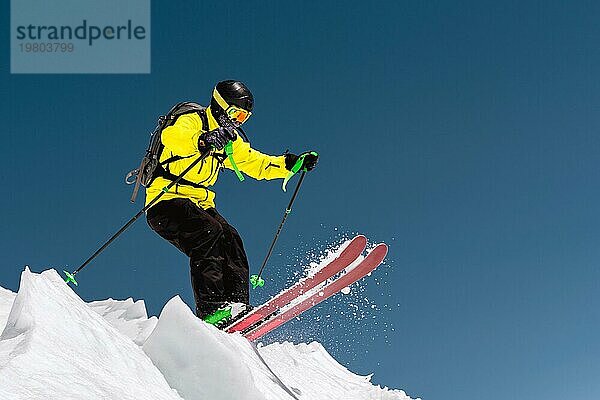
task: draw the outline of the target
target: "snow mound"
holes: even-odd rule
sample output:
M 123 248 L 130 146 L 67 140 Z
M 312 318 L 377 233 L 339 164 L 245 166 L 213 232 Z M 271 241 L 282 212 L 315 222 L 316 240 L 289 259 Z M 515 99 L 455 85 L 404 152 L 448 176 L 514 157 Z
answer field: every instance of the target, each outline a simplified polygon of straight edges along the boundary
M 168 385 L 161 373 L 135 343 L 110 325 L 103 317 L 96 313 L 71 290 L 53 269 L 38 275 L 26 270 L 22 273 L 19 291 L 14 301 L 4 329 L 0 337 L 0 398 L 13 400 L 56 399 L 138 399 L 147 398 L 151 387 L 152 399 L 181 399 Z
M 285 375 L 287 385 L 303 387 L 303 398 L 327 400 L 336 400 L 340 399 L 351 400 L 409 400 L 410 398 L 404 391 L 381 388 L 370 383 L 371 375 L 365 377 L 354 374 L 338 363 L 325 349 L 320 343 L 301 344 L 295 345 L 289 342 L 276 343 L 260 348 L 261 354 L 276 374 Z M 312 385 L 303 384 L 303 382 L 318 382 L 318 384 Z
M 0 329 L 5 326 L 13 303 L 16 296 L 16 294 L 9 290 L 0 287 Z
M 169 383 L 175 389 L 187 400 L 214 399 L 230 399 L 251 400 L 264 399 L 255 387 L 251 372 L 241 359 L 232 338 L 197 319 L 178 296 L 170 300 L 162 311 L 156 328 L 143 346 L 145 352 L 162 372 Z
M 159 318 L 148 318 L 143 301 L 109 299 L 85 303 L 68 287 L 53 269 L 36 275 L 27 269 L 22 274 L 18 295 L 0 287 L 0 327 L 5 326 L 0 338 L 0 399 L 20 400 L 163 399 L 208 400 L 276 400 L 287 399 L 310 400 L 346 399 L 351 400 L 411 400 L 403 391 L 381 388 L 370 383 L 370 376 L 365 377 L 354 374 L 335 361 L 320 344 L 275 343 L 258 349 L 239 334 L 227 334 L 197 319 L 187 305 L 177 295 L 165 305 Z
M 101 301 L 95 301 L 88 303 L 91 308 L 106 319 L 111 325 L 131 339 L 137 344 L 141 346 L 147 339 L 154 329 L 158 321 L 156 317 L 148 318 L 144 301 L 140 300 L 135 302 L 130 298 L 126 300 L 113 300 L 113 298 Z

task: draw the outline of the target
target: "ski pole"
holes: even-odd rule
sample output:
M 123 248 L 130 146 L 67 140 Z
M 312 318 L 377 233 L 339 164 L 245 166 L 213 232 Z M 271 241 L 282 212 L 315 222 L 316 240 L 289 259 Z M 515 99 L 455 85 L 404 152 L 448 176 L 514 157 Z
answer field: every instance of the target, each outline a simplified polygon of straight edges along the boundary
M 79 267 L 71 273 L 67 271 L 62 270 L 66 276 L 65 282 L 71 282 L 77 286 L 78 284 L 74 276 L 85 267 L 113 242 L 118 237 L 127 229 L 144 213 L 175 185 L 191 170 L 200 162 L 206 158 L 211 151 L 207 151 L 200 156 L 193 162 L 174 180 L 168 185 L 164 187 L 160 193 L 146 205 L 123 226 Z
M 260 287 L 264 286 L 264 279 L 261 278 L 261 275 L 271 255 L 275 245 L 281 232 L 288 215 L 291 213 L 292 207 L 306 174 L 306 170 L 303 170 L 290 201 L 286 209 L 282 220 L 280 224 L 273 240 L 267 254 L 257 275 L 251 275 L 250 281 L 254 289 L 260 286 Z

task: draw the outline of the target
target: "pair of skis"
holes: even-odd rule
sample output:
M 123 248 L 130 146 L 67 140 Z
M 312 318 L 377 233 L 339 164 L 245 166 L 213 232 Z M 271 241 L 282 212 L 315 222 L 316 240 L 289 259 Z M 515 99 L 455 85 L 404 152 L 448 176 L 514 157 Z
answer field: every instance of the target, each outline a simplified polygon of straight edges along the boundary
M 225 329 L 228 333 L 239 332 L 249 340 L 254 341 L 294 318 L 369 274 L 382 263 L 387 253 L 388 247 L 384 244 L 379 244 L 368 253 L 366 257 L 350 269 L 345 270 L 359 258 L 366 248 L 367 240 L 365 236 L 359 235 L 352 239 L 337 257 L 314 274 L 300 281 L 271 299 Z M 335 278 L 338 273 L 342 274 Z

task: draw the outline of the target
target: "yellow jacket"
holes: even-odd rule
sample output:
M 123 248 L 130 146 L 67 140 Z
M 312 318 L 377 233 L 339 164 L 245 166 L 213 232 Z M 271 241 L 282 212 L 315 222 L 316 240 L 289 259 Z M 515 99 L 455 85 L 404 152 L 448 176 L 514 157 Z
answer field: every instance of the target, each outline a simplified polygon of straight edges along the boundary
M 199 137 L 202 133 L 217 128 L 218 124 L 212 115 L 209 107 L 206 111 L 208 122 L 208 128 L 202 126 L 202 120 L 196 113 L 186 114 L 179 117 L 176 123 L 162 130 L 161 141 L 165 147 L 160 158 L 161 162 L 176 155 L 187 157 L 167 164 L 169 172 L 177 176 L 199 157 L 198 142 Z M 215 193 L 207 188 L 213 186 L 222 167 L 233 170 L 232 165 L 223 152 L 212 151 L 209 156 L 185 175 L 185 180 L 203 185 L 205 189 L 181 184 L 176 185 L 161 197 L 160 201 L 176 198 L 188 198 L 204 209 L 215 207 Z M 254 149 L 239 136 L 233 143 L 233 158 L 240 171 L 257 180 L 284 178 L 289 174 L 285 167 L 285 157 L 266 155 Z M 146 189 L 146 204 L 156 197 L 171 181 L 159 176 Z

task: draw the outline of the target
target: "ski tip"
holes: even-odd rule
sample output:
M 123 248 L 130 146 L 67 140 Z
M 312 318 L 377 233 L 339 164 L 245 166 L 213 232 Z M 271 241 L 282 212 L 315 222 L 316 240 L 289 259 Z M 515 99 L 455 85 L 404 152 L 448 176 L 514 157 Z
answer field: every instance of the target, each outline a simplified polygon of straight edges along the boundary
M 367 240 L 366 236 L 362 234 L 357 234 L 348 240 L 349 242 L 358 240 L 362 241 L 363 240 Z
M 388 248 L 387 244 L 383 243 L 378 243 L 373 249 L 368 252 L 367 257 L 373 258 L 379 260 L 380 264 L 384 260 L 387 255 L 388 252 Z
M 366 247 L 367 239 L 367 237 L 365 235 L 359 234 L 352 239 L 353 241 L 357 241 L 361 243 L 361 244 L 364 243 Z
M 366 236 L 360 234 L 343 243 L 341 247 L 337 251 L 341 251 L 340 255 L 345 255 L 357 253 L 356 255 L 353 255 L 353 257 L 357 257 L 358 255 L 364 251 L 367 245 L 367 240 Z

